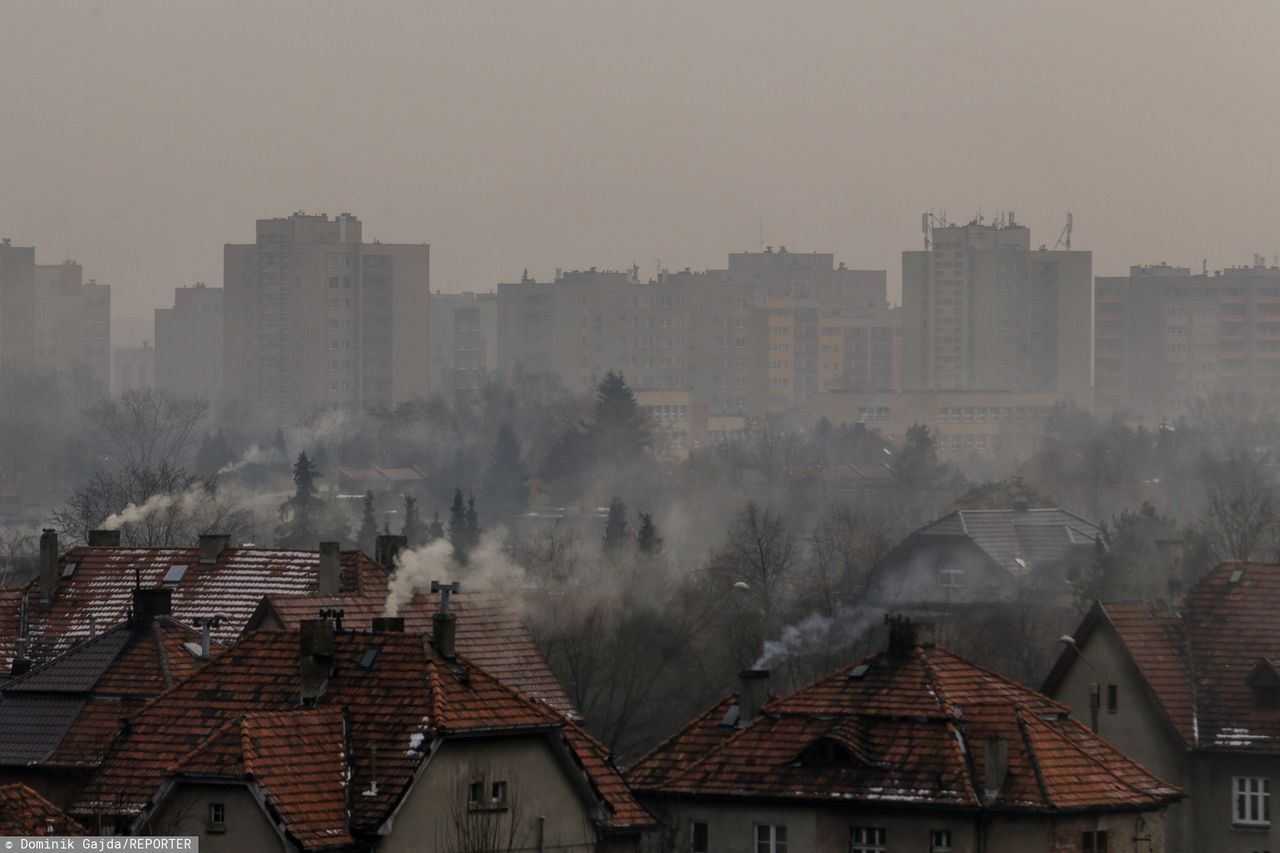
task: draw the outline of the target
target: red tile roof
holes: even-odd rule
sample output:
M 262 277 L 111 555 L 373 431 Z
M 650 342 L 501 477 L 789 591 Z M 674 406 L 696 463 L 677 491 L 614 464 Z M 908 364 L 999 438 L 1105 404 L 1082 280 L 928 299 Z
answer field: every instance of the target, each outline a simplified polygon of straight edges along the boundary
M 289 732 L 295 715 L 331 713 L 344 708 L 348 721 L 349 753 L 342 753 L 350 774 L 351 821 L 343 824 L 356 833 L 374 831 L 399 803 L 436 737 L 507 731 L 538 731 L 561 739 L 584 769 L 609 815 L 606 826 L 622 828 L 647 815 L 635 804 L 601 749 L 583 741 L 577 726 L 546 706 L 503 684 L 463 658 L 444 660 L 417 634 L 337 633 L 332 673 L 314 711 L 299 710 L 298 632 L 261 630 L 249 634 L 215 660 L 132 717 L 115 750 L 72 808 L 72 813 L 136 816 L 146 809 L 166 773 L 237 775 L 253 773 L 251 757 L 234 742 L 261 732 Z M 330 727 L 317 739 L 283 737 L 269 742 L 283 769 L 290 767 L 289 748 L 307 776 L 322 774 L 339 749 L 330 718 L 297 717 L 304 724 Z M 310 800 L 294 808 L 296 824 L 289 829 L 299 838 L 321 838 L 338 820 L 332 807 L 320 815 Z M 284 804 L 293 795 L 272 791 Z M 372 767 L 376 755 L 376 786 Z
M 135 585 L 150 588 L 167 586 L 162 581 L 172 567 L 182 565 L 189 567 L 179 582 L 172 584 L 172 617 L 187 624 L 196 618 L 221 613 L 228 619 L 213 631 L 215 639 L 228 642 L 235 640 L 265 595 L 309 595 L 317 592 L 319 552 L 242 547 L 224 549 L 214 563 L 201 564 L 199 548 L 122 548 L 81 546 L 70 549 L 60 557 L 58 589 L 51 606 L 44 603 L 36 580 L 27 587 L 32 644 L 30 655 L 35 661 L 53 657 L 93 632 L 124 621 L 130 609 Z M 344 592 L 358 592 L 368 584 L 382 584 L 385 589 L 386 570 L 360 551 L 342 552 L 340 587 Z M 11 634 L 0 635 L 0 653 L 8 654 L 0 663 L 7 671 L 17 630 L 15 621 Z M 11 612 L 0 619 L 0 629 L 14 618 Z
M 352 846 L 355 842 L 349 830 L 346 778 L 347 763 L 345 722 L 341 710 L 328 707 L 323 710 L 250 713 L 229 722 L 168 769 L 168 775 L 180 778 L 240 778 L 259 786 L 273 813 L 278 815 L 284 830 L 304 850 Z
M 1065 707 L 1008 679 L 968 663 L 943 648 L 916 647 L 900 662 L 878 653 L 857 666 L 846 667 L 796 693 L 767 701 L 761 715 L 746 728 L 718 730 L 727 707 L 722 702 L 641 760 L 627 775 L 635 790 L 657 795 L 892 804 L 908 808 L 952 808 L 1044 812 L 1077 810 L 1156 809 L 1180 798 L 1180 792 L 1119 753 L 1069 716 Z M 985 745 L 993 737 L 1006 742 L 1009 770 L 994 800 L 984 794 Z
M 85 828 L 29 787 L 21 784 L 0 786 L 0 836 L 45 836 L 64 835 L 83 836 L 88 834 Z
M 1260 660 L 1280 657 L 1280 564 L 1227 562 L 1215 568 L 1184 596 L 1179 614 L 1160 601 L 1096 603 L 1075 634 L 1081 643 L 1104 621 L 1114 629 L 1140 673 L 1158 709 L 1164 714 L 1172 732 L 1189 748 L 1280 752 L 1280 709 L 1260 706 L 1247 679 Z M 1045 690 L 1053 690 L 1074 661 L 1073 654 L 1064 653 L 1046 681 Z
M 578 716 L 571 701 L 516 610 L 503 595 L 491 592 L 464 589 L 450 597 L 450 608 L 457 616 L 457 647 L 459 652 L 494 677 L 572 717 Z M 359 596 L 270 596 L 249 627 L 268 622 L 267 611 L 285 628 L 296 628 L 303 620 L 316 618 L 321 609 L 338 608 L 344 611 L 344 625 L 356 629 L 367 629 L 374 618 L 385 614 L 386 582 L 371 579 Z M 439 606 L 439 596 L 416 592 L 410 600 L 399 607 L 398 616 L 405 618 L 405 630 L 410 633 L 431 634 L 432 619 Z

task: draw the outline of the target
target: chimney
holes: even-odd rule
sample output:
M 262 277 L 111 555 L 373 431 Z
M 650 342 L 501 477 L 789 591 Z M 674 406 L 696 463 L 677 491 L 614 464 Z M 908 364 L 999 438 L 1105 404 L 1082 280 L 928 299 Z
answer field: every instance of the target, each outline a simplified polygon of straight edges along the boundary
M 229 547 L 231 537 L 227 534 L 199 534 L 200 564 L 215 564 L 223 551 Z
M 992 801 L 997 797 L 1006 779 L 1008 768 L 1008 742 L 1002 738 L 993 736 L 986 739 L 984 754 L 984 790 L 986 801 Z
M 15 657 L 12 662 L 9 677 L 13 679 L 30 671 L 32 667 L 32 663 L 30 659 L 23 657 Z
M 300 677 L 300 700 L 303 705 L 313 705 L 323 694 L 332 669 L 335 647 L 333 624 L 326 619 L 304 620 L 300 623 L 299 669 Z
M 119 529 L 110 530 L 108 529 L 98 529 L 89 531 L 88 538 L 88 544 L 90 547 L 103 548 L 118 548 L 121 544 L 121 533 Z
M 404 633 L 405 627 L 405 622 L 403 617 L 375 617 L 372 621 L 372 630 L 374 634 L 393 633 Z
M 737 727 L 746 727 L 760 714 L 761 710 L 769 695 L 769 671 L 758 669 L 746 669 L 739 672 L 739 694 L 738 698 L 739 714 L 737 722 Z
M 42 599 L 46 604 L 51 604 L 57 589 L 59 548 L 58 533 L 53 529 L 45 528 L 40 538 L 39 571 L 39 582 Z
M 400 552 L 407 547 L 407 537 L 400 535 L 386 534 L 376 536 L 374 557 L 377 563 L 384 567 L 388 572 L 395 571 L 395 562 Z
M 171 615 L 171 589 L 166 587 L 150 588 L 149 589 L 137 588 L 133 589 L 133 613 L 135 624 L 148 625 L 155 617 Z
M 453 659 L 456 655 L 455 643 L 456 631 L 456 617 L 453 613 L 445 612 L 437 612 L 433 615 L 432 630 L 432 643 L 439 654 L 447 659 Z
M 338 593 L 341 568 L 340 543 L 332 541 L 328 542 L 321 542 L 319 546 L 319 560 L 318 595 L 333 595 Z
M 1012 506 L 1015 513 L 1026 513 L 1030 507 L 1030 502 L 1028 497 L 1024 495 L 1019 495 L 1014 498 Z
M 891 663 L 899 663 L 910 659 L 917 647 L 931 647 L 934 643 L 934 631 L 931 623 L 912 623 L 908 616 L 892 616 L 886 615 L 885 621 L 888 626 L 887 656 Z

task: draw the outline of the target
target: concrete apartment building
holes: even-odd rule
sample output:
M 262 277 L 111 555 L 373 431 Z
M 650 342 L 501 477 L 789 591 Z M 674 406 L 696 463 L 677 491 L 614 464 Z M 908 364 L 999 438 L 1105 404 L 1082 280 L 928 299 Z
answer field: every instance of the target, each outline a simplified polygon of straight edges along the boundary
M 426 395 L 429 389 L 429 245 L 363 242 L 361 220 L 345 212 L 334 217 L 296 213 L 288 217 L 258 220 L 255 244 L 224 246 L 223 378 L 226 402 L 270 423 L 290 422 L 322 410 L 345 411 L 387 407 Z
M 456 390 L 466 391 L 479 389 L 498 367 L 498 305 L 496 292 L 436 293 L 430 295 L 431 306 L 429 330 L 432 393 Z
M 1033 391 L 1069 393 L 1082 406 L 1091 403 L 1093 292 L 1090 251 L 1031 250 L 1030 230 L 1009 218 L 993 224 L 926 225 L 926 249 L 902 253 L 903 387 L 908 389 Z
M 888 308 L 885 270 L 851 270 L 829 253 L 801 253 L 768 247 L 762 252 L 730 253 L 725 273 L 730 279 L 751 284 L 757 303 L 766 306 L 769 319 L 769 411 L 782 412 L 805 406 L 813 394 L 829 389 L 880 390 L 894 387 L 894 342 L 898 324 L 897 312 Z
M 588 270 L 558 273 L 553 282 L 538 282 L 525 275 L 519 282 L 498 284 L 498 369 L 507 378 L 535 372 L 555 375 L 570 388 L 590 391 L 609 370 L 622 370 L 633 390 L 689 390 L 691 403 L 706 405 L 709 415 L 763 415 L 767 401 L 767 316 L 762 304 L 758 306 L 750 283 L 730 280 L 722 271 L 661 273 L 656 280 L 641 281 L 635 268 L 624 272 Z
M 127 391 L 142 391 L 156 388 L 157 357 L 155 349 L 145 340 L 141 347 L 114 347 L 112 355 L 111 384 L 111 394 L 117 396 Z
M 154 315 L 155 347 L 155 388 L 180 397 L 193 397 L 215 405 L 221 401 L 223 389 L 223 288 L 208 288 L 202 281 L 193 286 L 175 288 L 173 308 L 157 308 Z
M 1265 265 L 1265 258 L 1257 256 L 1252 265 L 1192 275 L 1188 268 L 1165 265 L 1132 266 L 1128 276 L 1097 278 L 1095 331 L 1096 405 L 1104 412 L 1127 412 L 1157 422 L 1184 414 L 1190 401 L 1213 390 L 1232 387 L 1258 394 L 1273 405 L 1280 402 L 1280 267 Z
M 7 238 L 0 245 L 0 369 L 55 375 L 81 399 L 85 400 L 107 391 L 110 359 L 110 286 L 83 280 L 83 267 L 74 260 L 52 265 L 36 264 L 34 247 L 14 247 Z

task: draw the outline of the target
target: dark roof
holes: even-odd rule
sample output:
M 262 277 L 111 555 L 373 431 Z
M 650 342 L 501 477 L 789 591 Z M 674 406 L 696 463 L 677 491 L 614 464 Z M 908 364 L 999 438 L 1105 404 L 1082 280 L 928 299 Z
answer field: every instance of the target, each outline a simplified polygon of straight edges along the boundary
M 1052 508 L 960 510 L 951 513 L 915 531 L 910 537 L 925 537 L 938 536 L 967 538 L 1007 570 L 1016 575 L 1024 574 L 1038 566 L 1051 566 L 1064 560 L 1072 548 L 1093 545 L 1103 534 L 1100 527 L 1062 508 Z
M 1160 602 L 1099 604 L 1088 614 L 1076 634 L 1081 643 L 1104 621 L 1115 630 L 1174 734 L 1189 748 L 1280 753 L 1280 710 L 1257 700 L 1251 680 L 1262 661 L 1280 660 L 1280 564 L 1228 562 L 1218 566 L 1185 594 L 1179 613 Z M 1054 689 L 1073 661 L 1065 652 L 1046 683 L 1046 689 Z
M 42 797 L 34 790 L 22 784 L 0 785 L 0 836 L 51 836 L 64 835 L 83 836 L 88 834 L 85 828 Z
M 727 707 L 722 702 L 640 761 L 627 775 L 635 790 L 661 796 L 736 798 L 779 801 L 871 803 L 907 808 L 951 808 L 1024 812 L 1157 809 L 1180 798 L 1181 793 L 1118 752 L 1070 716 L 1065 707 L 1017 683 L 973 665 L 940 647 L 916 647 L 901 661 L 891 662 L 885 654 L 875 654 L 859 665 L 846 667 L 796 693 L 767 701 L 761 715 L 745 728 L 717 730 Z M 1004 741 L 1008 750 L 1008 772 L 994 800 L 984 793 L 985 745 L 993 737 Z
M 586 739 L 575 724 L 542 703 L 509 688 L 463 658 L 451 662 L 440 657 L 420 634 L 337 633 L 332 673 L 314 710 L 299 709 L 299 632 L 262 630 L 249 634 L 201 670 L 132 716 L 115 749 L 70 811 L 77 814 L 139 815 L 147 808 L 165 776 L 183 773 L 240 777 L 248 772 L 253 758 L 244 754 L 244 741 L 260 725 L 264 733 L 287 731 L 295 714 L 300 725 L 323 726 L 328 734 L 311 744 L 304 738 L 280 737 L 269 742 L 280 767 L 287 768 L 292 760 L 312 774 L 316 763 L 346 761 L 347 778 L 343 802 L 351 801 L 350 832 L 374 832 L 399 803 L 436 737 L 540 731 L 569 751 L 602 801 L 608 827 L 620 828 L 649 823 L 598 746 Z M 291 831 L 299 840 L 335 825 L 335 799 L 319 813 L 311 800 L 298 806 Z M 337 756 L 338 741 L 332 737 L 332 718 L 315 714 L 340 710 L 346 714 L 349 751 Z M 254 778 L 283 803 L 292 796 L 265 779 Z M 376 750 L 378 770 L 376 788 L 370 763 Z M 371 649 L 377 652 L 370 666 L 359 665 Z M 241 746 L 234 746 L 237 725 Z
M 164 616 L 144 623 L 125 623 L 79 643 L 27 673 L 0 683 L 0 765 L 94 766 L 99 761 L 122 717 L 169 688 L 177 681 L 195 672 L 203 664 L 198 658 L 200 635 Z M 218 654 L 219 648 L 211 644 L 211 654 Z
M 245 547 L 225 548 L 214 563 L 201 564 L 199 548 L 121 548 L 78 546 L 60 556 L 58 589 L 51 605 L 43 603 L 37 580 L 28 585 L 28 618 L 32 640 L 29 656 L 36 661 L 52 658 L 93 633 L 125 621 L 132 604 L 135 584 L 145 588 L 169 587 L 172 591 L 172 616 L 187 625 L 195 618 L 222 614 L 228 619 L 214 630 L 214 639 L 229 642 L 237 637 L 265 595 L 308 595 L 317 592 L 319 552 Z M 342 552 L 340 587 L 344 592 L 358 592 L 367 584 L 385 584 L 387 571 L 360 551 Z M 0 653 L 7 653 L 0 666 L 7 670 L 11 662 L 18 628 L 12 612 L 0 618 L 0 630 L 10 621 L 12 634 L 0 638 Z M 165 585 L 163 578 L 175 564 L 189 566 L 179 582 Z M 19 607 L 18 600 L 0 599 L 0 606 Z

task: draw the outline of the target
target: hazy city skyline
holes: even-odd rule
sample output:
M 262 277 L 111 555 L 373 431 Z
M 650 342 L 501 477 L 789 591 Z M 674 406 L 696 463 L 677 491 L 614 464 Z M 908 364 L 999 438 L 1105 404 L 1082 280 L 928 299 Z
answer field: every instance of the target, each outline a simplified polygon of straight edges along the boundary
M 0 70 L 9 81 L 6 141 L 0 234 L 36 248 L 41 264 L 77 258 L 90 276 L 114 286 L 116 317 L 147 316 L 177 285 L 221 281 L 222 245 L 251 240 L 254 219 L 303 211 L 360 215 L 372 240 L 431 243 L 434 289 L 489 289 L 525 269 L 545 279 L 558 267 L 672 268 L 721 266 L 728 252 L 765 244 L 832 252 L 852 266 L 888 269 L 891 300 L 898 301 L 901 251 L 917 247 L 920 211 L 945 208 L 954 222 L 1013 208 L 1035 243 L 1053 245 L 1069 211 L 1075 213 L 1075 246 L 1094 251 L 1096 275 L 1123 274 L 1130 264 L 1158 262 L 1217 268 L 1280 252 L 1273 216 L 1277 176 L 1263 167 L 1280 134 L 1264 107 L 1280 61 L 1264 42 L 1280 23 L 1280 8 L 1256 2 L 1176 9 L 1151 3 L 1080 3 L 1031 10 L 1023 4 L 698 4 L 480 3 L 430 9 L 407 3 L 376 4 L 355 17 L 338 5 L 229 3 L 181 8 L 154 2 L 102 2 L 92 7 L 13 5 L 0 38 Z M 1248 134 L 1223 132 L 1245 122 Z

